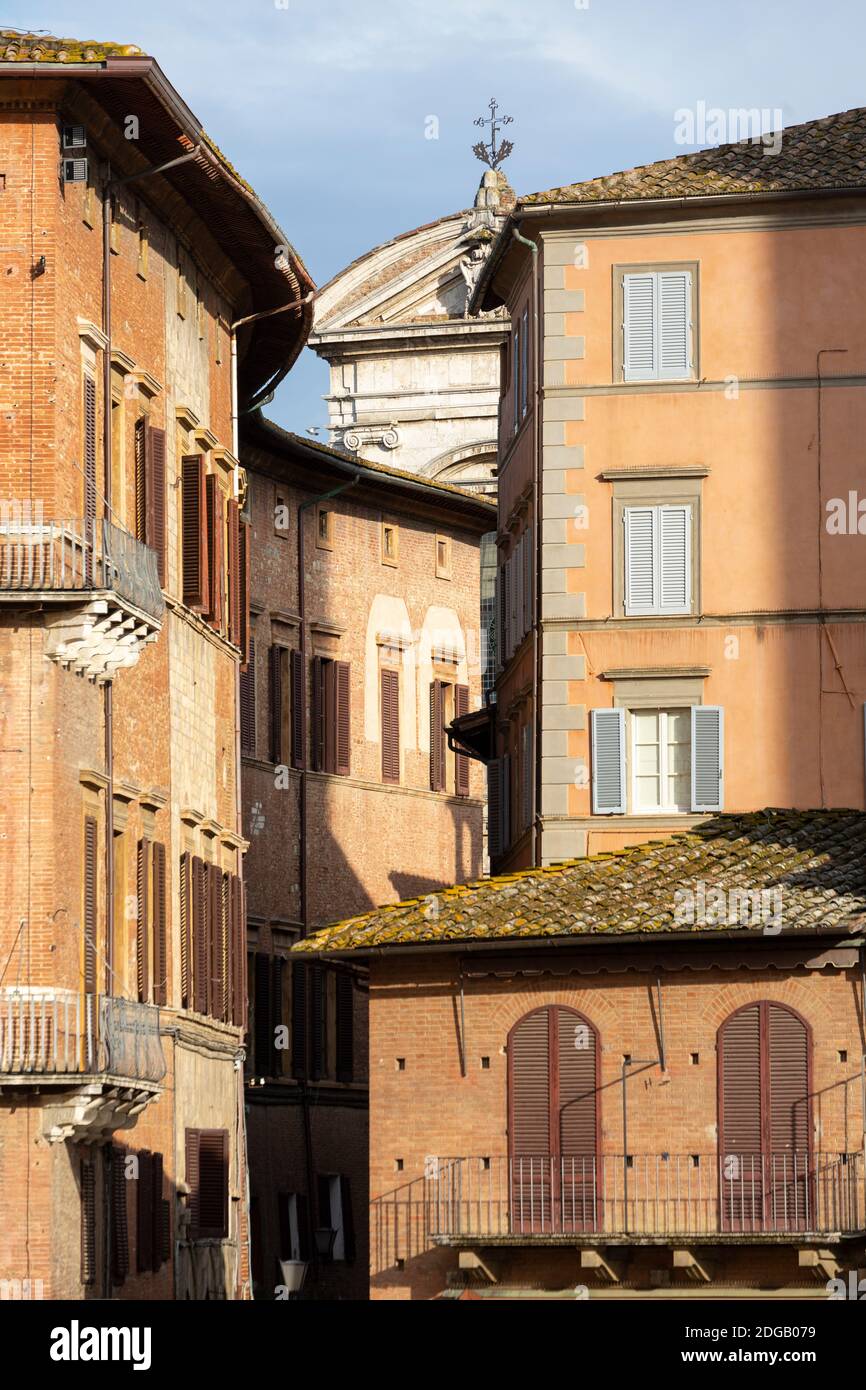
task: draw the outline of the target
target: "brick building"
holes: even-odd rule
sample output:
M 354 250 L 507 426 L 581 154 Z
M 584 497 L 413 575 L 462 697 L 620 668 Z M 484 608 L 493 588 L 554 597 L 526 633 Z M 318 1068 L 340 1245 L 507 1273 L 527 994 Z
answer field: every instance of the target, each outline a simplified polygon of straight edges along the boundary
M 282 1297 L 301 1265 L 307 1266 L 305 1297 L 364 1298 L 367 1293 L 367 979 L 365 967 L 288 965 L 289 950 L 298 939 L 326 923 L 408 896 L 431 894 L 481 871 L 483 770 L 449 750 L 444 728 L 455 713 L 480 705 L 479 545 L 495 514 L 495 504 L 465 491 L 335 451 L 252 416 L 241 434 L 251 530 L 251 656 L 240 695 L 251 993 L 250 1046 L 246 1072 L 251 1176 L 254 1279 L 259 1297 Z
M 474 307 L 508 306 L 512 327 L 500 412 L 499 489 L 500 657 L 495 718 L 481 750 L 491 765 L 491 853 L 494 872 L 619 847 L 696 824 L 708 811 L 751 811 L 765 806 L 864 807 L 865 551 L 859 526 L 860 442 L 866 429 L 866 335 L 849 287 L 866 255 L 863 188 L 866 111 L 860 109 L 782 131 L 773 150 L 759 141 L 721 147 L 519 199 L 482 270 Z
M 485 880 L 338 924 L 294 948 L 337 966 L 367 962 L 370 973 L 371 1141 L 371 1297 L 422 1300 L 470 1286 L 482 1298 L 828 1298 L 828 1280 L 849 1277 L 866 1259 L 863 1072 L 863 925 L 866 902 L 863 812 L 779 812 L 715 817 L 693 831 L 650 844 Z
M 5 254 L 1 353 L 3 493 L 0 521 L 0 674 L 3 716 L 3 873 L 0 885 L 0 1186 L 4 1194 L 0 1277 L 57 1298 L 230 1298 L 249 1291 L 242 1054 L 246 994 L 237 688 L 248 632 L 242 474 L 237 461 L 236 419 L 287 371 L 309 331 L 311 281 L 266 209 L 219 153 L 154 61 L 136 48 L 4 33 L 0 38 L 0 206 Z M 293 310 L 241 326 L 238 321 L 291 303 Z

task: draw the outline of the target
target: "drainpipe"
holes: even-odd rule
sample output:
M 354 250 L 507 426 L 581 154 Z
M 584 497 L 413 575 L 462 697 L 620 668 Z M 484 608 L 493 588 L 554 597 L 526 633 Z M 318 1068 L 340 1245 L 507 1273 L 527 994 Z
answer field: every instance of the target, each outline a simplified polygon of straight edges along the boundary
M 102 329 L 106 340 L 103 352 L 103 450 L 104 464 L 103 497 L 104 523 L 109 525 L 112 497 L 111 343 L 111 310 L 110 247 L 112 182 L 110 164 L 107 170 L 102 202 L 103 242 L 102 295 Z M 114 990 L 114 884 L 113 759 L 113 686 L 110 678 L 103 685 L 104 742 L 104 761 L 107 780 L 105 810 L 105 914 L 106 927 L 104 992 L 110 995 Z
M 533 588 L 533 627 L 532 698 L 534 727 L 533 732 L 533 770 L 531 803 L 532 845 L 533 866 L 541 865 L 542 831 L 540 808 L 541 776 L 542 715 L 540 705 L 541 628 L 542 538 L 541 494 L 543 393 L 541 363 L 538 252 L 538 246 L 535 241 L 525 237 L 513 226 L 512 235 L 515 240 L 530 250 L 532 255 L 534 392 L 535 400 L 533 415 L 533 462 L 532 501 L 535 532 L 535 582 Z

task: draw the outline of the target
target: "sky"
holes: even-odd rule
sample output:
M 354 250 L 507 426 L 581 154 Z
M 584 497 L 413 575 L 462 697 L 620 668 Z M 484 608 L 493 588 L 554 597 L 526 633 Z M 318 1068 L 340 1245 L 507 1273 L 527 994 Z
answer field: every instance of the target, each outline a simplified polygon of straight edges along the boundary
M 430 0 L 149 0 L 146 6 L 118 6 L 115 0 L 77 0 L 75 7 L 49 0 L 2 0 L 2 27 L 137 45 L 152 54 L 216 143 L 261 196 L 320 286 L 358 255 L 393 236 L 472 204 L 482 168 L 471 150 L 480 133 L 472 124 L 494 96 L 513 121 L 506 132 L 515 147 L 504 168 L 518 195 L 627 168 L 717 142 L 709 120 L 702 140 L 700 111 L 754 109 L 788 125 L 866 104 L 866 9 L 861 0 L 720 0 Z M 301 433 L 326 421 L 327 366 L 306 349 L 267 410 L 273 419 Z M 691 133 L 682 112 L 694 113 Z

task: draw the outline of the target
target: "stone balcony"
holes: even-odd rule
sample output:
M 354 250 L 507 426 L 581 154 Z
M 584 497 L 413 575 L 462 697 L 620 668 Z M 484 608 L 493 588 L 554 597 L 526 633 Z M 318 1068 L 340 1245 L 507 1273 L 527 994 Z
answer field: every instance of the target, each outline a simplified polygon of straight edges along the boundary
M 43 1112 L 42 1135 L 51 1142 L 68 1139 L 94 1143 L 110 1137 L 116 1130 L 132 1127 L 143 1108 L 159 1096 L 166 1066 L 160 1034 L 159 1010 L 153 1006 L 112 996 L 89 994 L 47 986 L 18 986 L 0 989 L 0 1093 L 38 1095 Z
M 127 532 L 107 521 L 89 518 L 49 522 L 0 519 L 0 604 L 41 608 L 48 631 L 46 654 L 55 662 L 100 684 L 111 681 L 118 670 L 136 663 L 144 646 L 156 640 L 161 629 L 165 605 L 160 586 L 155 552 Z

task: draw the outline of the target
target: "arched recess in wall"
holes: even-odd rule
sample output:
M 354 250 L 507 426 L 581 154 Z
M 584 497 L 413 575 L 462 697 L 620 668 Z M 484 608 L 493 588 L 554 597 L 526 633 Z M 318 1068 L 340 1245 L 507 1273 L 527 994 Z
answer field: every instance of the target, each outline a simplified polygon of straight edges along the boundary
M 433 676 L 434 658 L 438 667 L 446 665 L 456 684 L 469 685 L 469 662 L 464 631 L 454 609 L 431 605 L 426 611 L 417 646 L 417 683 L 419 704 L 417 717 L 418 731 L 418 747 L 422 753 L 429 753 L 430 740 L 428 695 Z
M 380 649 L 387 648 L 396 659 L 398 653 L 401 672 L 400 741 L 404 750 L 414 750 L 416 746 L 416 680 L 414 638 L 407 608 L 403 599 L 392 595 L 379 594 L 374 597 L 368 615 L 365 646 L 365 683 L 364 720 L 365 740 L 378 744 L 380 739 L 379 687 Z
M 495 470 L 498 446 L 496 439 L 488 439 L 451 449 L 428 461 L 420 471 L 421 475 L 443 482 L 492 493 L 496 491 Z

